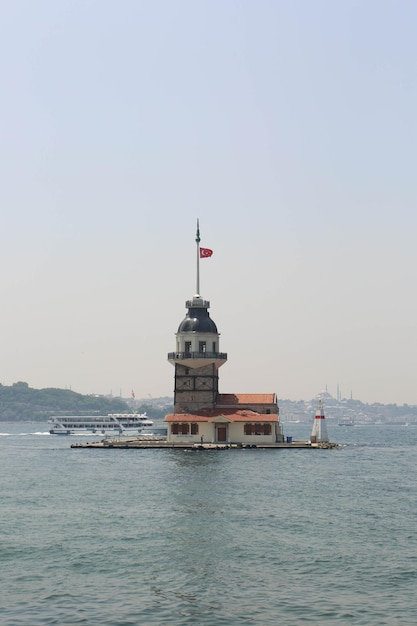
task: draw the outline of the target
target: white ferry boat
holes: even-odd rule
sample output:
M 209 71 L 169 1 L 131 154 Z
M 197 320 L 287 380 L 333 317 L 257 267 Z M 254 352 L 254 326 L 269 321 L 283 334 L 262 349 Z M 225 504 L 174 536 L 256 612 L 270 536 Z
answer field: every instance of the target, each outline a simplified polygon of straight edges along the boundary
M 109 414 L 105 416 L 90 415 L 80 416 L 53 416 L 48 421 L 52 426 L 50 430 L 50 434 L 64 435 L 79 434 L 85 433 L 88 434 L 92 433 L 97 435 L 113 433 L 124 434 L 153 434 L 154 430 L 161 430 L 159 429 L 153 429 L 154 423 L 145 413 L 141 414 L 132 413 L 130 414 Z
M 353 418 L 348 416 L 342 418 L 338 421 L 338 425 L 341 426 L 354 426 L 355 423 Z

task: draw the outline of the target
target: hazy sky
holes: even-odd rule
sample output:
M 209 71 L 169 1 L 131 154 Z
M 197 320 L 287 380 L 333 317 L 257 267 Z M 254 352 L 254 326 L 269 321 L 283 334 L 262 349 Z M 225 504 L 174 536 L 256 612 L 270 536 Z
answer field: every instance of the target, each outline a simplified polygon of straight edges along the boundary
M 201 245 L 214 249 L 213 257 L 201 262 L 201 296 L 211 301 L 211 315 L 221 333 L 221 350 L 228 353 L 228 362 L 220 370 L 221 392 L 276 392 L 280 398 L 309 399 L 325 388 L 368 402 L 417 403 L 417 299 L 415 275 L 417 264 L 417 123 L 417 3 L 413 0 L 37 0 L 3 0 L 0 5 L 0 72 L 1 350 L 0 383 L 7 385 L 23 380 L 33 387 L 69 387 L 78 392 L 146 396 L 173 395 L 174 369 L 167 361 L 167 352 L 175 350 L 175 333 L 186 312 L 184 302 L 195 294 L 195 224 L 200 217 Z

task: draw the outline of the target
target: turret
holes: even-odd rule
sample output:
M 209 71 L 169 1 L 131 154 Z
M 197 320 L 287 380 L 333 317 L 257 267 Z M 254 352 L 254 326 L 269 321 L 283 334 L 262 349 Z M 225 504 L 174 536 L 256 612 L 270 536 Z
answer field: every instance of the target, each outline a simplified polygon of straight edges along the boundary
M 219 339 L 220 335 L 217 330 L 217 326 L 211 318 L 208 310 L 210 302 L 202 299 L 198 294 L 193 299 L 186 302 L 186 306 L 188 309 L 187 315 L 181 323 L 176 334 L 176 352 L 168 354 L 168 360 L 175 365 L 177 363 L 193 369 L 201 367 L 211 363 L 215 364 L 217 368 L 227 361 L 227 354 L 219 352 Z
M 215 405 L 218 391 L 218 368 L 227 361 L 227 354 L 220 352 L 218 330 L 208 311 L 210 302 L 202 298 L 199 293 L 199 259 L 212 256 L 212 251 L 206 248 L 199 248 L 200 239 L 199 224 L 197 220 L 197 292 L 193 299 L 186 302 L 187 314 L 179 326 L 176 335 L 176 351 L 168 354 L 168 359 L 175 367 L 174 413 L 199 411 L 204 408 L 212 409 Z

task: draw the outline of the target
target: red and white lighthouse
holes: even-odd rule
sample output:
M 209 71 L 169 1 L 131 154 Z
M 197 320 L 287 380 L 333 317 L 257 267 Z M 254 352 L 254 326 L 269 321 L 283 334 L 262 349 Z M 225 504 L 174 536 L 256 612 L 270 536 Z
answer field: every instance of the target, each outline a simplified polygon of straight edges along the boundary
M 323 403 L 322 399 L 320 397 L 318 404 L 315 416 L 311 438 L 311 443 L 324 443 L 329 441 L 325 419 Z

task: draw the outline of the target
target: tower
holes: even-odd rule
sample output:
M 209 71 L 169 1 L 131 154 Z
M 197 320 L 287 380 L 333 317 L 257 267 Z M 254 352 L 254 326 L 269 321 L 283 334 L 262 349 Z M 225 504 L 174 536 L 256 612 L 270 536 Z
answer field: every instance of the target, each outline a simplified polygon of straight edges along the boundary
M 324 412 L 323 403 L 322 399 L 319 399 L 313 426 L 312 434 L 310 439 L 311 443 L 320 443 L 329 442 Z
M 206 248 L 200 248 L 200 242 L 199 221 L 197 219 L 197 232 L 196 236 L 197 252 L 197 291 L 191 300 L 186 301 L 187 314 L 179 326 L 176 335 L 176 351 L 168 354 L 168 361 L 175 366 L 174 389 L 174 414 L 197 412 L 202 409 L 211 409 L 215 408 L 218 391 L 219 367 L 227 361 L 227 354 L 220 352 L 219 343 L 220 334 L 208 311 L 211 302 L 205 300 L 200 296 L 199 273 L 200 258 L 211 257 L 212 251 Z

